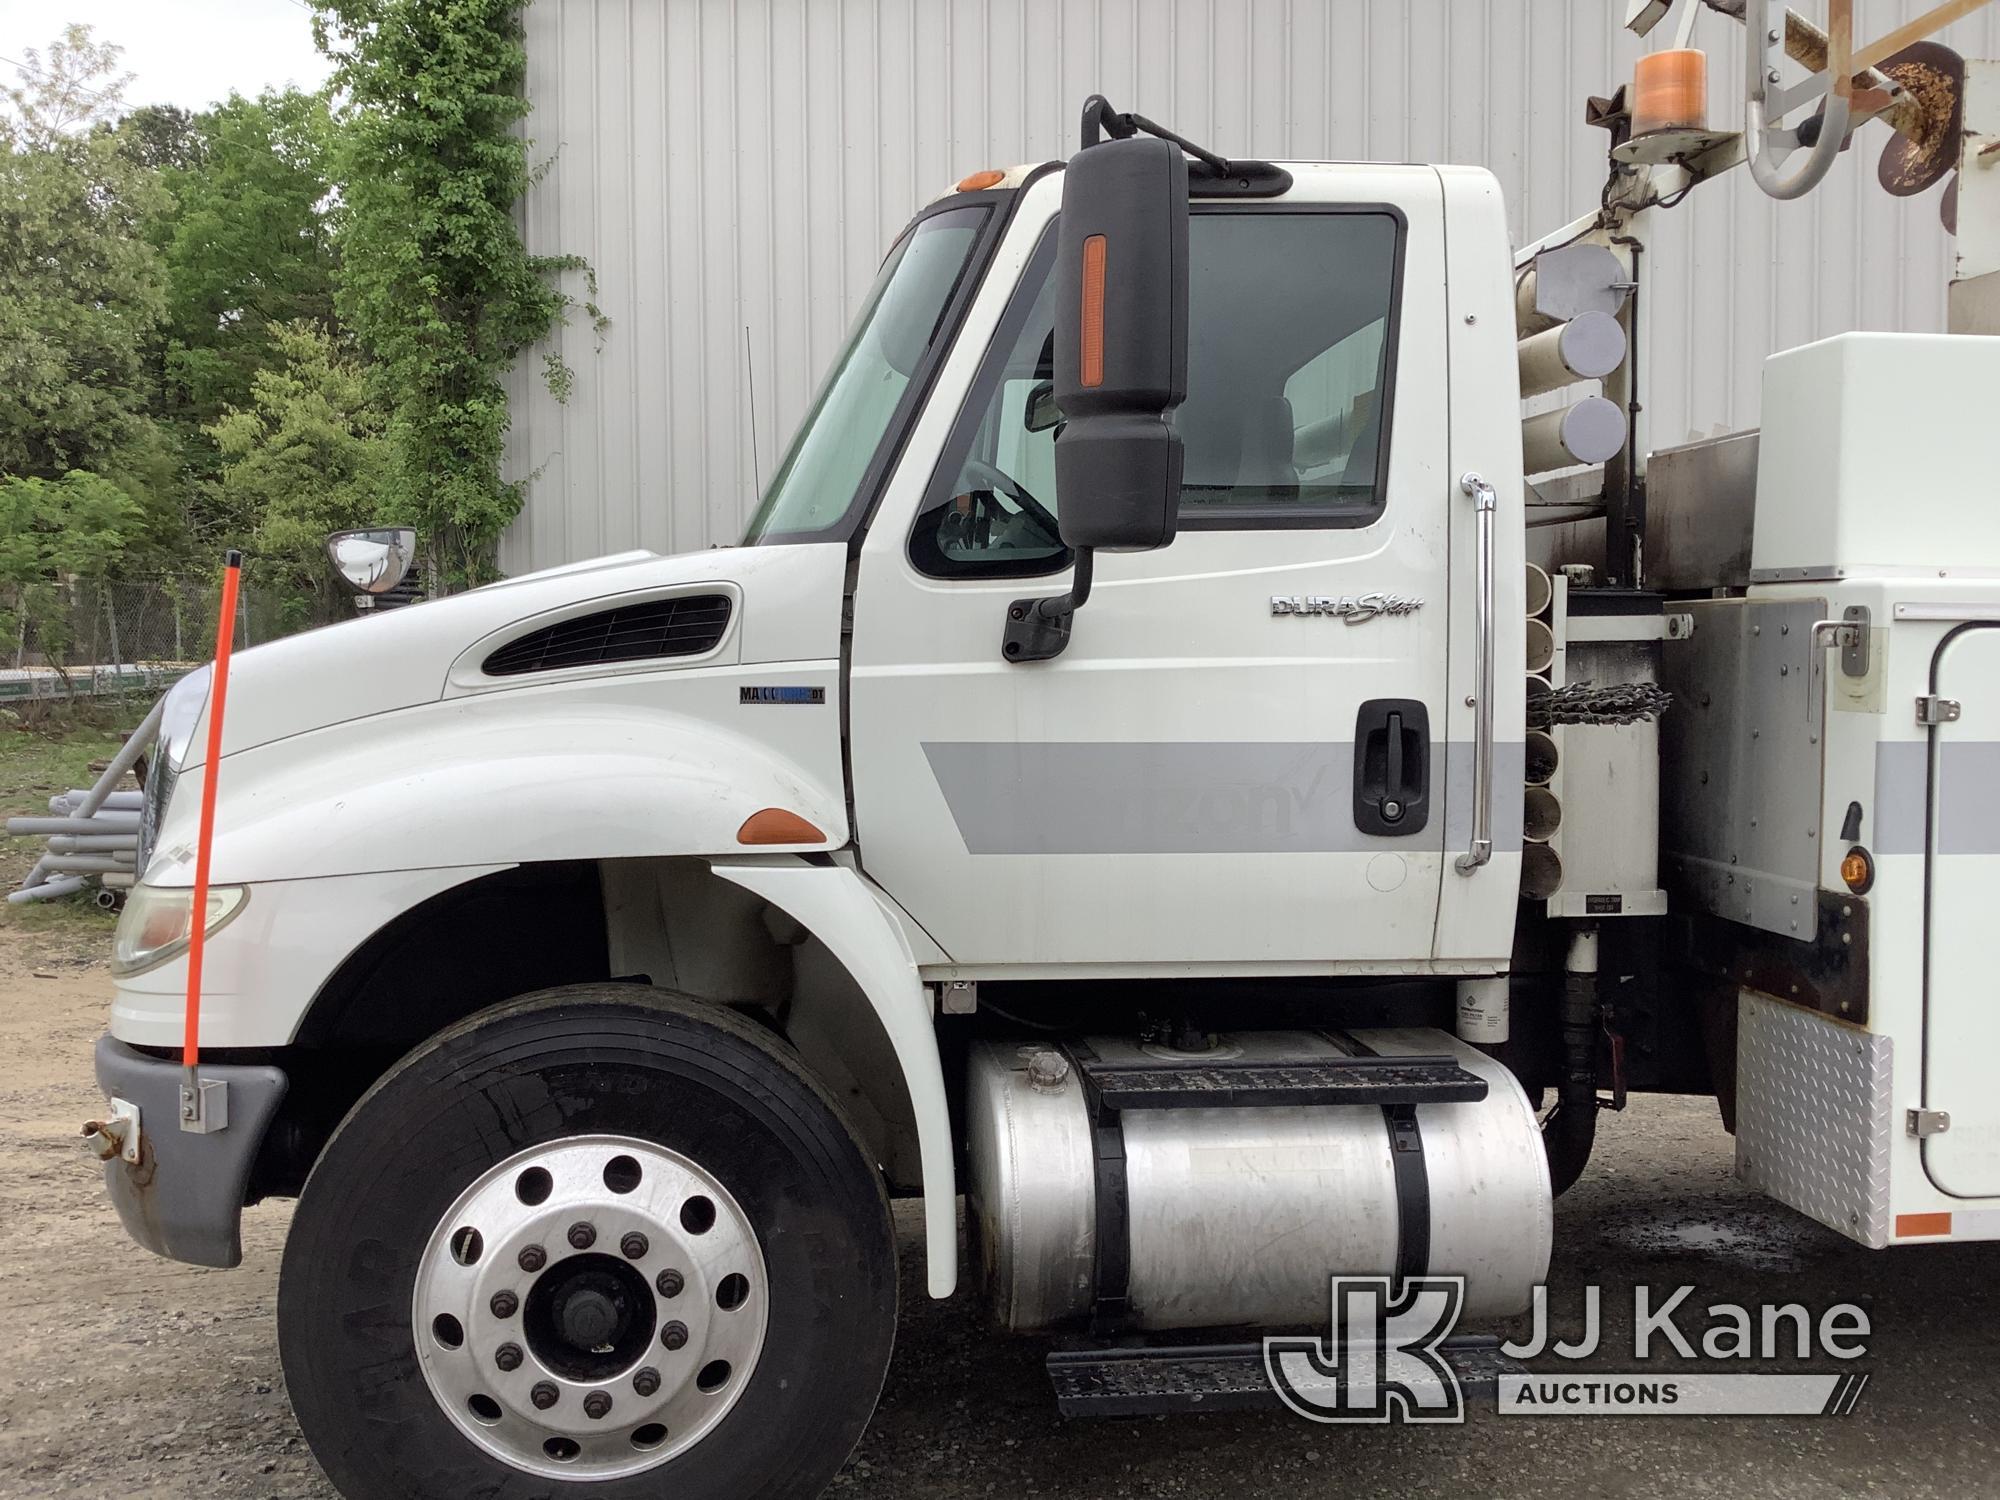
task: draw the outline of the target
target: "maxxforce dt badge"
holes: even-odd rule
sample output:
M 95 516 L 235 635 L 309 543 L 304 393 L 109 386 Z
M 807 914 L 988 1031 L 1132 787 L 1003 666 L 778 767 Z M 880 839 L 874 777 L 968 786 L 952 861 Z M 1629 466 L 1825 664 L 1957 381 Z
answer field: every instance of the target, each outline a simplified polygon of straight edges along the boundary
M 825 687 L 811 686 L 742 686 L 739 693 L 739 704 L 822 704 L 827 700 Z
M 1373 592 L 1355 596 L 1271 596 L 1272 615 L 1319 615 L 1341 617 L 1348 625 L 1357 624 L 1380 615 L 1400 615 L 1414 612 L 1422 607 L 1423 601 L 1419 598 L 1384 592 Z

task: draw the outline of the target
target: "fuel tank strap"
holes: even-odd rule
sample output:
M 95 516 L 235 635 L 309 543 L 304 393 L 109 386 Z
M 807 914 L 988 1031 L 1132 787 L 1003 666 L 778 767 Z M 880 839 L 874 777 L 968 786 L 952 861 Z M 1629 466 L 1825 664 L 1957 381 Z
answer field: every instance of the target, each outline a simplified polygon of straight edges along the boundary
M 1380 1107 L 1388 1135 L 1398 1218 L 1394 1276 L 1397 1282 L 1430 1272 L 1432 1232 L 1431 1190 L 1417 1103 L 1484 1097 L 1487 1085 L 1446 1058 L 1386 1058 L 1347 1033 L 1325 1033 L 1348 1057 L 1315 1065 L 1312 1079 L 1296 1077 L 1308 1069 L 1289 1068 L 1281 1084 L 1290 1105 Z M 1147 1070 L 1139 1090 L 1132 1069 L 1107 1062 L 1087 1041 L 1077 1040 L 1067 1048 L 1079 1076 L 1092 1131 L 1095 1188 L 1092 1330 L 1099 1337 L 1114 1336 L 1130 1323 L 1130 1198 L 1123 1120 L 1125 1108 L 1163 1108 L 1171 1099 L 1187 1107 L 1252 1103 L 1256 1095 L 1243 1096 L 1239 1077 L 1234 1087 L 1218 1090 L 1212 1067 L 1164 1065 Z
M 1429 1178 L 1421 1132 L 1413 1104 L 1384 1106 L 1383 1112 L 1389 1133 L 1398 1215 L 1398 1245 L 1394 1277 L 1398 1285 L 1408 1278 L 1429 1273 L 1431 1250 L 1431 1211 Z

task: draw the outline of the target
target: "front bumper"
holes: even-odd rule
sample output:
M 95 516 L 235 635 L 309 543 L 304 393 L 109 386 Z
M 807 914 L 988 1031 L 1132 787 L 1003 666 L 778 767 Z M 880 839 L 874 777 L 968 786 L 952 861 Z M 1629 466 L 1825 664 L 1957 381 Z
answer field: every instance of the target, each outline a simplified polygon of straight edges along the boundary
M 143 1053 L 107 1035 L 97 1041 L 95 1075 L 104 1094 L 136 1110 L 138 1142 L 135 1162 L 114 1153 L 105 1164 L 105 1185 L 127 1233 L 144 1248 L 169 1259 L 213 1267 L 233 1267 L 242 1261 L 240 1222 L 247 1186 L 262 1142 L 289 1085 L 285 1073 L 273 1066 L 201 1064 L 201 1080 L 227 1084 L 227 1125 L 205 1134 L 180 1129 L 180 1096 L 184 1069 L 176 1062 Z

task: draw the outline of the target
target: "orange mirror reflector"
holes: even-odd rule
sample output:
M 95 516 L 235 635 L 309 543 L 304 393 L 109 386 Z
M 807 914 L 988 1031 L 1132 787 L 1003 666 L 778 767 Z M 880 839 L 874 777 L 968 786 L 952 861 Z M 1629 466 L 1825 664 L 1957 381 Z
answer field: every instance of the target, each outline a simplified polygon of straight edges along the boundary
M 1005 174 L 1002 170 L 987 169 L 968 174 L 957 183 L 956 190 L 962 192 L 980 191 L 994 187 L 1004 179 Z
M 740 827 L 737 837 L 741 845 L 761 845 L 823 844 L 827 837 L 820 829 L 798 814 L 780 808 L 765 808 L 751 815 Z
M 1090 235 L 1083 243 L 1080 362 L 1079 381 L 1085 388 L 1102 386 L 1104 379 L 1104 342 L 1106 247 L 1105 235 Z

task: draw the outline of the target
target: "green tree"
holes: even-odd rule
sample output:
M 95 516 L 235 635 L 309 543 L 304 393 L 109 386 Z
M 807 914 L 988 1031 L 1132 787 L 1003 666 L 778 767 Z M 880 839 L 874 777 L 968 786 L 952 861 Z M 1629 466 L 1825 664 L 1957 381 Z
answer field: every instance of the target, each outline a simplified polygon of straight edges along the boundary
M 281 594 L 280 618 L 287 629 L 337 618 L 344 594 L 336 591 L 321 547 L 331 531 L 397 519 L 388 481 L 393 466 L 382 412 L 373 400 L 367 370 L 323 328 L 302 320 L 268 330 L 280 362 L 253 374 L 249 406 L 229 411 L 207 429 L 223 460 L 217 495 L 221 517 L 249 554 L 254 577 Z
M 30 632 L 37 650 L 56 663 L 65 661 L 70 644 L 63 590 L 71 576 L 86 573 L 98 576 L 116 569 L 141 521 L 138 507 L 121 486 L 80 468 L 53 480 L 37 477 L 0 478 L 0 644 L 12 658 Z
M 526 66 L 519 0 L 317 0 L 316 40 L 336 64 L 334 86 L 344 95 L 340 312 L 375 360 L 393 407 L 389 431 L 396 455 L 391 491 L 394 507 L 420 527 L 434 567 L 449 585 L 492 577 L 494 543 L 521 505 L 520 486 L 503 480 L 500 468 L 508 415 L 502 378 L 516 357 L 562 321 L 570 301 L 551 278 L 578 261 L 528 255 L 515 225 L 512 208 L 531 180 L 522 120 L 529 110 L 521 89 Z M 568 372 L 552 360 L 547 368 L 552 390 L 565 390 Z
M 43 54 L 32 49 L 0 108 L 0 475 L 54 478 L 73 468 L 101 469 L 141 437 L 150 391 L 144 348 L 166 310 L 160 257 L 141 231 L 166 206 L 156 175 L 125 150 L 109 123 L 119 108 L 118 48 L 93 43 L 87 27 L 73 26 Z
M 248 100 L 239 95 L 189 121 L 187 145 L 174 153 L 183 159 L 163 175 L 176 204 L 160 233 L 167 280 L 164 374 L 177 414 L 196 426 L 212 423 L 225 407 L 245 404 L 256 372 L 279 357 L 269 331 L 276 325 L 305 318 L 332 325 L 335 260 L 330 223 L 332 126 L 325 99 L 286 89 Z

